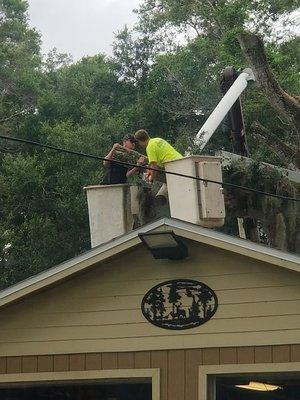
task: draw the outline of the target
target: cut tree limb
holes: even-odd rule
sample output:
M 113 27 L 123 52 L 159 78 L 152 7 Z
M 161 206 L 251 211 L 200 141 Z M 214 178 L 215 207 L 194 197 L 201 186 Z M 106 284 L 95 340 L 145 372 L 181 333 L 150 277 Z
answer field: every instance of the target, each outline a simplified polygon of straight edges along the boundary
M 278 83 L 272 71 L 269 66 L 266 56 L 263 42 L 256 34 L 245 32 L 238 35 L 237 37 L 244 55 L 253 71 L 259 85 L 266 96 L 269 102 L 277 111 L 281 115 L 288 121 L 291 128 L 291 134 L 297 145 L 299 148 L 300 142 L 300 103 L 299 98 L 293 96 L 284 91 Z

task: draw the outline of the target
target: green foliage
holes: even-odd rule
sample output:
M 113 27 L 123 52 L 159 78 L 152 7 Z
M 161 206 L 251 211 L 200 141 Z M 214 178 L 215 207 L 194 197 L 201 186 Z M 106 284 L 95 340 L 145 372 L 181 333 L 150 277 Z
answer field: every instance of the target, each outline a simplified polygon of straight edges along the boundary
M 6 122 L 17 116 L 26 114 L 34 108 L 36 98 L 39 84 L 39 74 L 37 69 L 41 62 L 39 52 L 40 39 L 38 34 L 35 30 L 28 28 L 26 10 L 27 12 L 27 2 L 20 0 L 0 0 L 0 101 L 0 123 Z
M 26 12 L 28 4 L 21 0 L 0 0 L 0 115 L 1 129 L 17 136 L 65 148 L 102 156 L 108 152 L 112 144 L 121 140 L 125 133 L 131 133 L 140 128 L 146 128 L 152 136 L 165 137 L 182 152 L 193 148 L 194 137 L 221 97 L 218 86 L 219 73 L 229 64 L 241 69 L 247 66 L 235 36 L 247 27 L 268 34 L 272 23 L 295 8 L 294 0 L 278 0 L 271 2 L 264 0 L 216 0 L 144 0 L 139 11 L 139 24 L 133 32 L 126 28 L 117 35 L 114 45 L 114 57 L 110 59 L 101 54 L 73 63 L 69 56 L 52 50 L 43 64 L 40 59 L 40 39 L 35 30 L 29 28 Z M 23 145 L 1 142 L 0 165 L 0 287 L 4 287 L 70 258 L 89 248 L 89 228 L 84 186 L 104 183 L 105 171 L 100 162 Z M 293 251 L 297 250 L 296 233 L 298 226 L 295 204 L 233 192 L 235 210 L 229 208 L 229 216 L 251 215 L 259 218 L 273 245 Z M 271 108 L 256 86 L 249 88 L 243 99 L 247 133 L 252 157 L 259 161 L 280 162 L 273 154 L 248 134 L 251 123 L 256 120 L 288 143 L 289 134 L 285 124 Z M 299 94 L 298 66 L 299 62 L 299 40 L 292 38 L 286 42 L 268 41 L 266 48 L 269 62 L 280 84 L 290 93 Z M 279 174 L 254 164 L 249 167 L 236 164 L 225 172 L 223 180 L 295 197 L 295 189 Z M 207 153 L 222 149 L 231 150 L 226 120 L 215 134 L 206 149 Z M 179 46 L 172 38 L 173 29 L 186 33 L 192 29 L 196 36 Z M 149 203 L 149 215 L 144 216 L 145 222 L 152 213 L 151 205 L 152 197 L 145 190 L 143 202 Z M 235 231 L 227 222 L 226 231 Z
M 68 67 L 65 66 L 53 73 L 46 74 L 45 88 L 39 100 L 38 109 L 41 116 L 46 120 L 53 121 L 58 120 L 71 119 L 73 122 L 83 124 L 92 122 L 98 123 L 108 116 L 117 112 L 126 104 L 127 96 L 130 98 L 130 91 L 128 87 L 125 83 L 118 82 L 116 75 L 112 72 L 112 68 L 102 55 L 83 59 L 79 62 Z
M 18 280 L 50 267 L 81 252 L 89 247 L 89 236 L 87 208 L 83 187 L 89 184 L 97 184 L 103 181 L 104 175 L 97 162 L 76 157 L 49 151 L 39 151 L 28 154 L 14 156 L 8 155 L 4 157 L 1 170 L 1 231 L 5 238 L 5 242 L 10 245 L 9 250 L 0 258 L 9 260 L 6 267 L 1 274 L 0 285 Z M 76 144 L 84 151 L 92 152 L 92 147 L 97 148 L 97 137 L 87 145 L 85 139 L 92 137 L 92 130 L 80 131 L 74 133 L 71 124 L 63 123 L 52 128 L 48 127 L 43 128 L 43 134 L 48 134 L 48 140 L 57 145 L 68 147 L 76 140 Z M 12 270 L 19 271 L 16 275 L 12 274 Z
M 2 207 L 1 232 L 5 238 L 2 249 L 2 264 L 6 259 L 0 280 L 2 286 L 33 274 L 69 258 L 89 248 L 89 234 L 87 208 L 83 186 L 104 182 L 105 173 L 99 162 L 49 151 L 36 150 L 27 146 L 17 148 L 22 154 L 3 156 L 1 171 L 1 179 L 2 189 L 0 195 Z M 118 83 L 117 79 L 110 71 L 109 64 L 104 61 L 103 56 L 85 59 L 81 62 L 44 75 L 45 82 L 39 99 L 36 113 L 18 127 L 19 134 L 45 143 L 101 156 L 107 152 L 113 141 L 120 140 L 124 132 L 118 115 L 128 91 L 123 83 Z M 113 101 L 122 90 L 125 96 Z M 9 244 L 9 249 L 5 249 L 5 244 Z M 30 128 L 35 127 L 34 135 Z M 17 274 L 10 272 L 17 270 Z
M 209 0 L 144 0 L 139 10 L 141 17 L 151 21 L 153 29 L 160 29 L 164 26 L 168 25 L 181 27 L 183 30 L 191 28 L 195 31 L 198 36 L 204 35 L 214 40 L 218 40 L 222 38 L 225 33 L 237 28 L 246 28 L 251 27 L 256 31 L 266 34 L 270 34 L 274 22 L 279 20 L 288 13 L 297 9 L 299 5 L 297 0 L 276 0 L 271 2 L 268 0 L 233 0 L 229 1 L 223 0 L 217 0 L 213 1 Z
M 1 250 L 0 257 L 0 287 L 6 286 L 72 257 L 90 247 L 88 220 L 86 199 L 83 187 L 92 184 L 99 184 L 104 181 L 106 173 L 100 162 L 18 144 L 9 147 L 10 154 L 3 154 L 0 160 L 0 204 L 1 208 L 0 239 Z M 127 108 L 132 107 L 134 91 L 126 82 L 120 82 L 114 71 L 114 66 L 101 55 L 84 59 L 77 63 L 69 66 L 66 58 L 53 52 L 43 72 L 39 71 L 39 77 L 36 83 L 39 94 L 34 112 L 9 124 L 15 135 L 65 148 L 102 156 L 106 153 L 113 143 L 121 139 L 128 131 L 124 123 Z
M 47 57 L 44 63 L 44 71 L 45 71 L 49 73 L 53 72 L 61 68 L 66 67 L 72 64 L 73 60 L 72 56 L 70 54 L 62 53 L 58 53 L 57 49 L 53 48 L 47 55 Z
M 272 247 L 276 247 L 293 252 L 300 252 L 299 244 L 300 208 L 298 203 L 260 195 L 256 193 L 243 191 L 231 188 L 226 188 L 226 194 L 229 199 L 227 206 L 228 219 L 233 216 L 236 217 L 246 217 L 250 216 L 259 221 L 262 225 L 263 230 L 267 235 L 269 243 Z M 279 169 L 272 168 L 265 165 L 254 162 L 249 164 L 242 161 L 238 161 L 233 163 L 228 167 L 223 170 L 223 177 L 225 182 L 232 183 L 265 192 L 271 192 L 283 196 L 296 198 L 299 194 L 300 188 L 287 179 Z
M 299 94 L 300 92 L 299 67 L 300 63 L 300 37 L 293 37 L 289 41 L 278 44 L 274 43 L 267 47 L 267 53 L 269 62 L 271 67 L 274 72 L 276 77 L 284 88 L 289 92 L 295 95 Z
M 116 70 L 119 76 L 126 81 L 142 86 L 145 82 L 150 69 L 150 65 L 153 60 L 154 56 L 157 52 L 158 44 L 156 39 L 148 34 L 147 29 L 135 39 L 132 32 L 126 27 L 116 35 L 116 40 L 114 43 L 114 62 Z

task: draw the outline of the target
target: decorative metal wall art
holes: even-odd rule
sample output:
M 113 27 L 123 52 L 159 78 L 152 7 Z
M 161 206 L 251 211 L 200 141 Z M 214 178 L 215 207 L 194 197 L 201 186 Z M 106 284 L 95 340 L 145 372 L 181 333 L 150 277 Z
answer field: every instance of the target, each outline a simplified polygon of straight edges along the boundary
M 188 279 L 180 279 L 167 281 L 157 285 L 147 292 L 142 301 L 141 307 L 144 317 L 151 323 L 157 326 L 165 329 L 180 330 L 193 328 L 203 324 L 209 320 L 216 312 L 218 305 L 218 300 L 216 295 L 213 290 L 203 283 Z

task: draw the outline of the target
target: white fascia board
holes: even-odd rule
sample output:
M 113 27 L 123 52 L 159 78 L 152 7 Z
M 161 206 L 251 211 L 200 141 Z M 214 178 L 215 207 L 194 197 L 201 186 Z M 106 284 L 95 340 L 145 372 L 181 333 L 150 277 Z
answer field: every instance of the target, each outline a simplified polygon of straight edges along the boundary
M 85 253 L 31 277 L 24 280 L 4 290 L 0 291 L 0 307 L 1 307 L 10 302 L 41 289 L 63 279 L 65 279 L 74 274 L 84 270 L 95 264 L 108 258 L 118 253 L 126 250 L 141 243 L 140 239 L 138 237 L 139 233 L 151 231 L 156 229 L 164 224 L 164 219 L 161 219 L 144 227 L 121 236 L 106 243 L 93 248 Z
M 240 254 L 276 265 L 292 270 L 300 272 L 300 257 L 294 254 L 288 253 L 243 239 L 234 236 L 230 236 L 214 230 L 205 228 L 186 222 L 174 219 L 166 219 L 164 223 L 177 230 L 177 234 L 190 239 Z

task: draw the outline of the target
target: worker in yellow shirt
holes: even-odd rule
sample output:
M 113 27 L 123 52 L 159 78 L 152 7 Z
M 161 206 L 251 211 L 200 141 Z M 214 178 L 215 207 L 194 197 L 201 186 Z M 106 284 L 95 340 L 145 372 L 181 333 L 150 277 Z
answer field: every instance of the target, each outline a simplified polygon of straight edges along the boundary
M 140 146 L 146 149 L 147 156 L 149 161 L 149 166 L 154 169 L 157 169 L 158 171 L 153 170 L 149 170 L 147 177 L 150 183 L 156 180 L 162 180 L 158 178 L 158 173 L 159 169 L 163 169 L 163 163 L 181 158 L 183 158 L 181 154 L 165 140 L 161 138 L 151 138 L 146 130 L 142 129 L 137 131 L 134 135 Z M 158 197 L 163 196 L 166 200 L 168 196 L 167 186 L 165 182 L 158 192 L 156 196 Z

